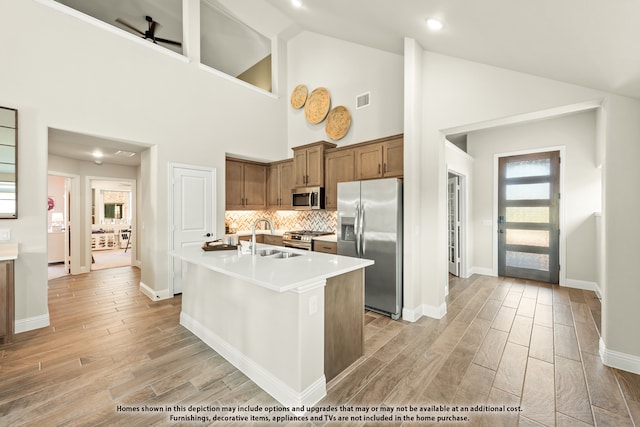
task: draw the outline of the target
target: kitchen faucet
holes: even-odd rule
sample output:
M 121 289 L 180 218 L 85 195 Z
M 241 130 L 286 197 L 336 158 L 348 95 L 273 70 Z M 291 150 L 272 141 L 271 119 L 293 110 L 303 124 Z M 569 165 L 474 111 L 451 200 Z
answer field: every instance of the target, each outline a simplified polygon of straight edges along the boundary
M 263 221 L 267 223 L 269 225 L 271 232 L 272 236 L 274 233 L 274 227 L 272 221 L 267 218 L 261 218 L 257 220 L 256 220 L 253 226 L 252 233 L 251 247 L 251 251 L 252 255 L 256 255 L 256 227 L 259 222 Z

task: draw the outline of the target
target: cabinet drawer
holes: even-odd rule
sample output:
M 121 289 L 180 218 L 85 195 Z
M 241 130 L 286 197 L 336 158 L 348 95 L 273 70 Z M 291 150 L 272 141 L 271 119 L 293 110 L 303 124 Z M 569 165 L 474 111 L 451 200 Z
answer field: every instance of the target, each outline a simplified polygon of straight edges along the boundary
M 327 253 L 332 254 L 337 254 L 337 243 L 335 242 L 331 242 L 315 240 L 313 242 L 313 250 L 319 252 Z

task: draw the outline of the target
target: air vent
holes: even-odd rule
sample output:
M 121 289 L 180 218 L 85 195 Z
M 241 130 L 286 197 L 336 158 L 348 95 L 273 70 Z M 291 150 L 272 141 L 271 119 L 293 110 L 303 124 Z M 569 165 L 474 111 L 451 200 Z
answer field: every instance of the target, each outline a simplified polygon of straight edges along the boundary
M 356 97 L 356 109 L 358 109 L 366 107 L 370 105 L 370 92 L 366 92 Z
M 116 152 L 115 151 L 115 155 L 121 157 L 132 157 L 137 153 L 126 151 L 120 150 Z

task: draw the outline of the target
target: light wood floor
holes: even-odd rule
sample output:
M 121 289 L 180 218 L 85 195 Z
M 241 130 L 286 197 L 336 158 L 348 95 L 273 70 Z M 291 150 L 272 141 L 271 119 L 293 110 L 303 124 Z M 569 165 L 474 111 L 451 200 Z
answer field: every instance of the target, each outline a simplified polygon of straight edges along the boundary
M 598 354 L 600 304 L 593 293 L 516 280 L 474 276 L 469 279 L 452 279 L 447 314 L 443 319 L 422 318 L 414 323 L 393 320 L 373 313 L 366 313 L 366 355 L 328 384 L 328 394 L 317 406 L 368 406 L 396 408 L 410 404 L 415 407 L 433 404 L 458 405 L 522 406 L 522 413 L 470 413 L 471 422 L 451 425 L 562 426 L 627 426 L 640 425 L 640 377 L 602 366 Z M 50 327 L 17 335 L 14 343 L 0 348 L 0 425 L 76 426 L 115 425 L 176 425 L 167 414 L 128 413 L 117 410 L 117 406 L 142 408 L 197 404 L 217 407 L 249 404 L 270 407 L 278 403 L 178 323 L 181 297 L 153 303 L 139 292 L 139 269 L 126 267 L 52 280 L 49 287 Z M 355 421 L 332 423 L 326 425 L 427 425 L 423 423 L 368 423 Z M 323 421 L 290 425 L 324 425 Z M 238 423 L 233 425 L 266 425 L 262 423 Z

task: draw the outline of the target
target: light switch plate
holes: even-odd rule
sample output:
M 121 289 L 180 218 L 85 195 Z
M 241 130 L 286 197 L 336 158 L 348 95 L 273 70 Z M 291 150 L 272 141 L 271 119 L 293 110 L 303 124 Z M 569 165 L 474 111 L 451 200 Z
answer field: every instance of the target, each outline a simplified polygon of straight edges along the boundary
M 0 229 L 0 241 L 7 241 L 11 240 L 11 234 L 10 229 Z

